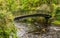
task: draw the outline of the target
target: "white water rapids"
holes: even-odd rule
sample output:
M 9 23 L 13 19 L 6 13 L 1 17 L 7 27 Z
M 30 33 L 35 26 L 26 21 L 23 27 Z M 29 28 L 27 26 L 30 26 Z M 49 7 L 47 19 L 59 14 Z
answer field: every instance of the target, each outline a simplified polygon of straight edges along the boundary
M 25 22 L 24 24 L 19 23 L 15 23 L 15 26 L 18 28 L 17 33 L 18 38 L 60 38 L 60 27 L 58 26 L 53 26 L 55 25 L 51 26 L 50 27 L 50 28 L 49 32 L 48 32 L 45 34 L 40 35 L 36 34 L 37 35 L 31 34 L 33 33 L 27 34 L 28 27 L 27 29 Z

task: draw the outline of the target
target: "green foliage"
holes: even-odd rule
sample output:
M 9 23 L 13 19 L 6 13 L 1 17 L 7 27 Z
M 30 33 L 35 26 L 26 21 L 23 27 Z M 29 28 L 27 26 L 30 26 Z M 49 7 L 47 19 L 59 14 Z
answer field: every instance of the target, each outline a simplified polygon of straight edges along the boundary
M 60 5 L 56 6 L 55 13 L 55 18 L 54 19 L 56 20 L 51 23 L 55 24 L 60 24 L 60 6 L 58 6 Z
M 16 29 L 14 25 L 13 19 L 13 15 L 14 15 L 12 12 L 18 10 L 38 10 L 37 8 L 39 7 L 39 11 L 41 8 L 40 6 L 43 4 L 48 4 L 46 5 L 50 6 L 51 11 L 50 9 L 51 12 L 52 10 L 52 15 L 54 18 L 55 12 L 55 8 L 56 6 L 54 5 L 59 4 L 59 2 L 60 0 L 51 0 L 53 1 L 49 0 L 0 0 L 0 38 L 9 38 L 11 31 L 13 33 L 12 36 L 14 38 L 16 38 Z M 26 20 L 28 20 L 28 22 L 32 21 L 32 19 L 30 18 Z M 31 12 L 27 12 L 27 14 L 33 14 Z M 25 12 L 19 12 L 21 15 L 21 13 L 26 14 Z M 17 12 L 16 14 L 18 15 Z M 60 18 L 59 16 L 58 18 Z M 58 12 L 58 11 L 57 10 L 57 12 Z M 14 12 L 14 13 L 15 13 L 16 12 Z M 59 13 L 60 15 L 60 12 Z M 41 19 L 41 18 L 40 17 L 40 19 Z
M 55 21 L 51 23 L 55 24 L 59 24 L 60 26 L 60 21 L 55 20 Z
M 9 38 L 11 33 L 16 34 L 16 29 L 13 22 L 13 18 L 11 13 L 7 12 L 8 13 L 2 13 L 1 11 L 0 16 L 0 38 Z M 12 37 L 15 36 L 14 38 L 16 38 L 16 36 L 14 34 Z
M 4 0 L 1 1 L 1 0 L 0 1 L 0 38 L 10 38 L 10 36 L 14 38 L 17 38 L 16 34 L 16 30 L 13 20 L 14 22 L 13 17 L 13 16 L 11 12 L 12 11 L 8 11 L 10 10 L 8 5 L 7 7 L 7 3 L 9 5 L 10 4 L 12 0 L 11 1 L 9 0 L 6 4 L 6 1 Z M 11 35 L 11 33 L 12 33 L 12 34 Z
M 59 6 L 56 10 L 56 20 L 60 21 L 60 8 Z
M 22 10 L 32 10 L 36 10 L 36 7 L 40 6 L 41 4 L 45 4 L 46 2 L 46 0 L 20 0 L 21 5 L 20 5 Z M 34 8 L 35 9 L 33 9 L 33 8 Z

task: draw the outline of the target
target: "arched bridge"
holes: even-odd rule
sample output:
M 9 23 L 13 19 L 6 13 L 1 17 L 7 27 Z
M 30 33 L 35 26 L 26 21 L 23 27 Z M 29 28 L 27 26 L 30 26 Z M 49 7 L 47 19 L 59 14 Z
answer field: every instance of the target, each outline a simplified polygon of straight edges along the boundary
M 45 14 L 33 14 L 31 15 L 20 16 L 16 17 L 15 16 L 14 20 L 18 20 L 23 18 L 32 17 L 40 16 L 41 17 L 45 17 L 45 19 L 47 19 L 51 18 L 51 15 Z
M 15 16 L 14 21 L 25 18 L 31 17 L 35 17 L 40 16 L 41 17 L 45 17 L 45 21 L 46 19 L 44 26 L 45 24 L 45 28 L 46 28 L 51 25 L 48 25 L 48 19 L 51 18 L 51 15 L 45 14 L 31 14 L 33 15 L 28 15 L 16 17 Z

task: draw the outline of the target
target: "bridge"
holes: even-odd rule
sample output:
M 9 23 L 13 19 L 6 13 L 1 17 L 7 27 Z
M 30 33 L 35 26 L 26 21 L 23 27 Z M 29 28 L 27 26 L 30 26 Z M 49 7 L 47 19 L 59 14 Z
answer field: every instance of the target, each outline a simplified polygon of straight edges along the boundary
M 59 25 L 58 27 L 52 26 L 50 26 L 49 31 L 49 32 L 46 33 L 44 37 L 44 35 L 44 34 L 39 36 L 38 34 L 37 37 L 37 38 L 41 38 L 39 37 L 44 38 L 46 37 L 47 38 L 60 38 L 60 29 Z M 45 26 L 48 26 L 50 25 L 46 25 L 48 24 L 48 18 L 49 20 L 52 16 L 48 14 L 30 14 L 32 15 L 28 15 L 18 16 L 14 18 L 14 21 L 25 18 L 31 17 L 35 17 L 39 16 L 40 17 L 44 17 L 46 21 L 46 24 Z M 28 38 L 30 35 L 30 38 L 34 38 L 33 37 L 35 38 L 36 36 L 31 33 L 32 34 L 27 33 L 29 34 L 26 34 Z M 19 24 L 22 25 L 19 23 L 18 22 L 17 26 L 20 28 L 21 31 L 22 27 L 21 26 L 19 27 L 18 24 Z M 23 38 L 26 38 L 24 36 L 23 34 Z M 25 32 L 21 32 L 21 34 L 23 33 Z M 19 10 L 18 12 L 20 12 Z M 58 29 L 59 31 L 57 31 Z M 20 33 L 19 31 L 18 33 Z M 20 36 L 19 34 L 18 36 Z M 48 34 L 48 37 L 47 36 Z M 22 38 L 22 37 L 21 36 L 21 38 Z
M 40 16 L 41 17 L 45 17 L 45 19 L 47 19 L 51 18 L 51 15 L 45 14 L 33 14 L 31 15 L 20 16 L 16 17 L 15 16 L 14 20 L 17 20 L 29 17 L 35 17 Z

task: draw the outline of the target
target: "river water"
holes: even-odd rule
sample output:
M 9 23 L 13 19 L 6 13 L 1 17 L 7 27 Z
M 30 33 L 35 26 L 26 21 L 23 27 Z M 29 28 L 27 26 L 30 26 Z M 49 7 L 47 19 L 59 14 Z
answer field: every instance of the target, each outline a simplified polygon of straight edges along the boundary
M 55 26 L 53 25 L 49 27 L 49 31 L 48 32 L 43 34 L 39 34 L 27 33 L 27 30 L 30 30 L 26 27 L 28 26 L 24 23 L 25 24 L 19 23 L 15 23 L 15 26 L 18 28 L 17 33 L 18 38 L 60 38 L 60 27 L 59 26 Z

